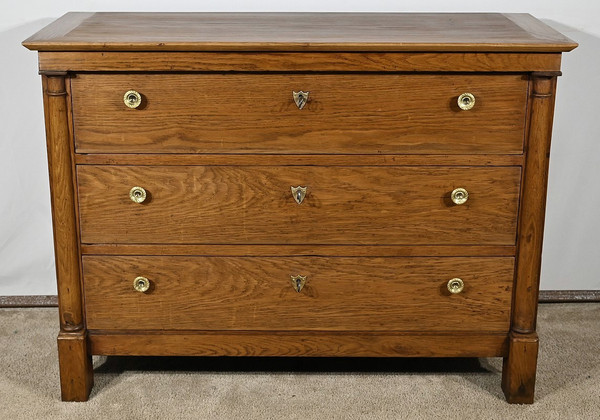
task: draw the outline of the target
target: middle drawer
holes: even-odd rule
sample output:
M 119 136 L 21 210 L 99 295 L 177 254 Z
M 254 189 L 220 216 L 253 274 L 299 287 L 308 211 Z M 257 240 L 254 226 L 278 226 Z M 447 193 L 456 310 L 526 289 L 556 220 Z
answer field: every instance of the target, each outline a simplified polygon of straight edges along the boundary
M 419 167 L 217 166 L 104 166 L 82 165 L 77 167 L 82 243 L 177 244 L 344 244 L 373 245 L 468 244 L 511 245 L 515 244 L 520 174 L 520 167 Z M 452 199 L 452 192 L 459 188 L 465 189 L 469 196 L 464 204 L 456 205 Z

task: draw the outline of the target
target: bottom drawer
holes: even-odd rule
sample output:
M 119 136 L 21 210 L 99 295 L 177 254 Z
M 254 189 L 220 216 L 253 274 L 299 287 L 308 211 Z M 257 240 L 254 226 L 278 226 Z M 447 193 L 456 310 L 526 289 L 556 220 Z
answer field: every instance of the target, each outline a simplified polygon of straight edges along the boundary
M 509 330 L 514 259 L 510 257 L 445 257 L 439 258 L 405 257 L 275 257 L 83 256 L 83 267 L 87 328 L 94 330 L 217 330 L 356 331 L 505 332 Z M 459 293 L 451 294 L 446 284 L 453 278 L 461 278 L 465 288 Z M 149 279 L 150 288 L 143 293 L 134 289 L 134 279 L 140 276 Z M 299 292 L 295 289 L 302 280 L 291 276 L 305 276 L 304 285 Z

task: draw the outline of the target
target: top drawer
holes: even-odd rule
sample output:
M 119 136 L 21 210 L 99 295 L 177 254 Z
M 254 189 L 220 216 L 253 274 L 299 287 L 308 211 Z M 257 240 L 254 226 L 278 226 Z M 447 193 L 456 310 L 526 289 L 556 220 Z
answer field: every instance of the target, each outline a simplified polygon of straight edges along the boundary
M 81 153 L 262 153 L 421 154 L 517 154 L 522 153 L 527 95 L 527 78 L 521 75 L 391 74 L 214 74 L 79 74 L 72 79 L 73 114 L 76 150 Z M 141 93 L 141 105 L 133 110 L 124 104 L 124 95 L 129 89 Z M 469 110 L 461 110 L 457 103 L 458 96 L 468 92 L 475 96 L 475 106 Z M 309 92 L 307 104 L 300 110 L 294 101 L 292 91 Z

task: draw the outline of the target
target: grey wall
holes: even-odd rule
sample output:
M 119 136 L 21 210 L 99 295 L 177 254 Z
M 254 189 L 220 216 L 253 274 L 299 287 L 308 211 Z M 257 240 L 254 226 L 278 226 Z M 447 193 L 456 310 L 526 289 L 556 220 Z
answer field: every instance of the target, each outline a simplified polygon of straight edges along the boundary
M 275 0 L 200 2 L 173 0 L 167 2 L 156 0 L 89 0 L 85 1 L 63 0 L 28 0 L 21 2 L 4 2 L 0 7 L 0 50 L 2 58 L 0 75 L 0 295 L 54 294 L 56 290 L 54 273 L 41 89 L 37 68 L 36 54 L 20 46 L 21 41 L 54 19 L 68 11 L 319 11 L 405 11 L 528 12 L 580 43 L 580 47 L 563 58 L 563 76 L 559 81 L 549 185 L 542 277 L 542 289 L 600 289 L 600 219 L 598 210 L 600 206 L 600 167 L 597 163 L 600 149 L 600 30 L 597 20 L 600 15 L 600 3 L 596 0 L 542 0 L 536 1 L 514 0 L 464 0 L 459 3 L 445 0 L 423 0 L 419 2 L 403 0 L 304 0 L 300 2 L 282 2 Z

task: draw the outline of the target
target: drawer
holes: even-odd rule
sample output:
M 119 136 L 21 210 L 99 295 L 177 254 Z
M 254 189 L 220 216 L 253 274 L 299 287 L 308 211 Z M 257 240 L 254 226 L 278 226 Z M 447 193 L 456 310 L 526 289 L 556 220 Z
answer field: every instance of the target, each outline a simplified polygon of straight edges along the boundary
M 83 266 L 87 328 L 104 330 L 293 330 L 386 331 L 456 332 L 466 331 L 507 332 L 509 328 L 514 260 L 510 258 L 374 258 L 318 257 L 161 257 L 83 256 Z M 446 283 L 452 278 L 460 278 L 465 286 L 459 294 L 450 293 Z M 141 276 L 149 280 L 150 289 L 145 292 L 135 291 L 133 281 Z M 305 276 L 305 286 L 298 292 L 292 284 L 292 276 Z
M 81 239 L 83 243 L 178 244 L 273 244 L 438 245 L 515 245 L 520 175 L 520 167 L 387 167 L 247 166 L 108 166 L 81 165 L 77 169 L 79 193 Z M 451 192 L 458 188 L 467 189 L 469 196 L 465 204 L 457 205 L 451 201 Z M 144 188 L 147 198 L 141 203 L 132 202 L 129 191 L 135 186 Z M 306 187 L 306 194 L 299 205 L 295 198 L 292 187 Z
M 71 80 L 76 151 L 84 153 L 341 153 L 349 154 L 412 153 L 466 154 L 481 153 L 517 154 L 522 153 L 528 80 L 521 75 L 404 74 L 79 74 Z M 124 105 L 124 93 L 130 90 L 138 91 L 142 99 L 139 108 L 131 109 Z M 476 104 L 471 110 L 463 111 L 457 105 L 458 96 L 467 92 L 474 94 Z M 293 101 L 293 91 L 309 91 L 308 103 L 300 110 Z

